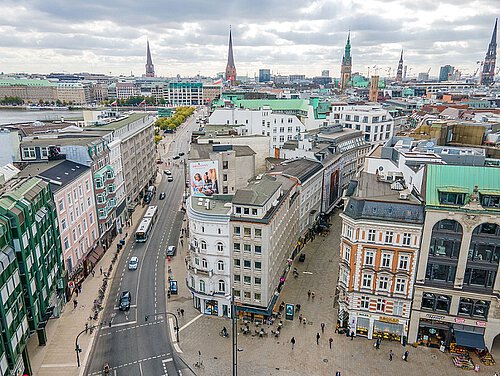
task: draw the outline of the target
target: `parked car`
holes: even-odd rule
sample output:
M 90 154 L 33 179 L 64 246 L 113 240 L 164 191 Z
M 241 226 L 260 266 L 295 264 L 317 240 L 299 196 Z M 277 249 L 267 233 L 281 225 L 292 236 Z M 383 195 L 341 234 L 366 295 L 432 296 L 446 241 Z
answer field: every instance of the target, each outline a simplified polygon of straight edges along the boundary
M 171 171 L 170 170 L 166 170 L 163 172 L 167 175 L 172 175 Z
M 166 195 L 165 192 L 161 192 L 159 196 L 159 200 L 163 200 L 164 199 Z
M 128 269 L 131 270 L 136 270 L 138 267 L 138 257 L 134 256 L 129 260 Z
M 173 181 L 173 177 L 172 176 L 168 176 L 167 180 L 168 182 L 172 182 Z
M 123 311 L 128 310 L 130 309 L 131 301 L 131 293 L 128 291 L 123 291 L 120 297 L 119 305 L 119 309 Z
M 168 256 L 175 256 L 176 252 L 176 246 L 171 245 L 167 247 L 166 254 Z
M 183 152 L 179 152 L 178 156 L 179 154 L 179 156 L 183 156 L 186 154 Z
M 181 158 L 179 157 L 181 156 L 177 155 L 172 158 L 173 160 L 177 160 Z

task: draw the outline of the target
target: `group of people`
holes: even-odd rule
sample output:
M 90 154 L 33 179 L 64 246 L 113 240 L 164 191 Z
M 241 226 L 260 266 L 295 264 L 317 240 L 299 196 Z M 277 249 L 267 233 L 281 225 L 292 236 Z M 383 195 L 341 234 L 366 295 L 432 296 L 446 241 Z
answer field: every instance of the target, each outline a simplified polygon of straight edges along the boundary
M 191 185 L 194 193 L 202 194 L 206 196 L 211 196 L 215 193 L 218 193 L 217 171 L 215 168 L 211 168 L 202 175 L 202 173 L 195 173 L 192 180 Z

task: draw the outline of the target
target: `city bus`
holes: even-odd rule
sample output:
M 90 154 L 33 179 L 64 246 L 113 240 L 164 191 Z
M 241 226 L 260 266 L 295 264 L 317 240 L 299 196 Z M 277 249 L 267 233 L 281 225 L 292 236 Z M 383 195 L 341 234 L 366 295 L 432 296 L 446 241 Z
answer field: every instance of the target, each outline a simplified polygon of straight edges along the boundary
M 143 218 L 136 231 L 135 236 L 136 242 L 146 242 L 150 231 L 153 225 L 153 223 L 152 218 Z
M 153 224 L 156 220 L 158 211 L 158 207 L 154 205 L 150 205 L 147 210 L 143 218 L 151 218 Z

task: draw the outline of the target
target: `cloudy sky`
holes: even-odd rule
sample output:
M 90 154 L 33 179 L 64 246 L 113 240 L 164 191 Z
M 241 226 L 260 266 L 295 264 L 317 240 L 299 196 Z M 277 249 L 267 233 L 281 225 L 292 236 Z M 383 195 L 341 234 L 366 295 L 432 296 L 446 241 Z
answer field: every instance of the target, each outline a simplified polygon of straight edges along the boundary
M 293 74 L 320 75 L 322 69 L 329 69 L 332 76 L 338 76 L 347 33 L 351 29 L 353 70 L 367 74 L 368 68 L 384 76 L 390 67 L 393 73 L 397 66 L 401 49 L 405 50 L 405 61 L 410 76 L 431 69 L 431 75 L 437 75 L 440 65 L 450 64 L 470 75 L 477 69 L 476 61 L 484 59 L 496 16 L 500 15 L 500 0 L 344 0 L 190 0 L 184 1 L 160 0 L 0 0 L 0 72 L 85 72 L 142 75 L 144 71 L 146 42 L 149 38 L 157 75 L 166 76 L 193 76 L 197 74 L 212 76 L 224 70 L 227 59 L 228 28 L 232 25 L 235 61 L 238 75 L 254 75 L 261 68 L 270 68 L 274 74 Z

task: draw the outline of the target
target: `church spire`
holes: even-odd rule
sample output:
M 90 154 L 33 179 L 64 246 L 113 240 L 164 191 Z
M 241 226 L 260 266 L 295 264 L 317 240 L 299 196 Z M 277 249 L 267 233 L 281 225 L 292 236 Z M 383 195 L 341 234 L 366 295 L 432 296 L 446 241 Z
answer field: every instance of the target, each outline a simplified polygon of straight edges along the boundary
M 232 33 L 231 28 L 230 26 L 229 40 L 228 55 L 228 59 L 226 69 L 226 81 L 229 81 L 231 85 L 235 83 L 236 79 L 236 70 L 235 66 L 233 53 L 232 38 Z
M 345 47 L 344 55 L 342 59 L 341 72 L 341 89 L 344 90 L 350 86 L 351 78 L 352 61 L 351 54 L 350 33 L 350 29 L 348 35 Z
M 398 82 L 402 82 L 403 78 L 403 50 L 402 50 L 397 70 L 396 81 Z
M 489 86 L 494 83 L 494 79 L 496 60 L 497 38 L 497 29 L 498 17 L 495 21 L 493 32 L 488 48 L 483 65 L 483 68 L 480 79 L 480 83 L 483 85 Z
M 146 77 L 155 77 L 154 64 L 153 66 L 151 55 L 149 43 L 149 41 L 147 41 L 147 61 L 145 66 L 146 70 Z

